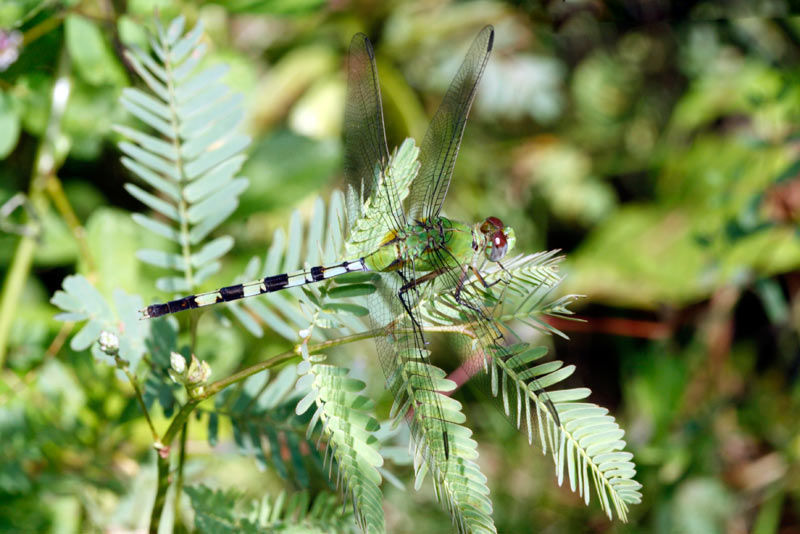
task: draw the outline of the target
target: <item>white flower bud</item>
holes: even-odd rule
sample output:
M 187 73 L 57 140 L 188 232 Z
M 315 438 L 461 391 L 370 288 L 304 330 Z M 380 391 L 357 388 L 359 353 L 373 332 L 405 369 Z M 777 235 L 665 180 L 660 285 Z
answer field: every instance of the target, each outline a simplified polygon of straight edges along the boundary
M 175 352 L 171 352 L 170 357 L 170 361 L 171 367 L 178 375 L 183 375 L 186 369 L 186 362 L 184 357 L 180 354 Z
M 119 350 L 119 340 L 118 336 L 113 333 L 106 331 L 101 331 L 98 341 L 101 350 L 107 354 L 112 356 L 117 354 Z

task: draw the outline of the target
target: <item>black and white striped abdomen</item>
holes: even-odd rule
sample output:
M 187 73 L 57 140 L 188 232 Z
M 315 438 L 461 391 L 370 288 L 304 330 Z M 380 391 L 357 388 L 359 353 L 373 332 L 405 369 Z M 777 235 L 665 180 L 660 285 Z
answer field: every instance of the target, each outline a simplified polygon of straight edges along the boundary
M 313 283 L 351 272 L 369 271 L 363 258 L 352 261 L 346 261 L 340 264 L 329 266 L 318 266 L 305 270 L 271 276 L 255 281 L 224 287 L 219 290 L 185 297 L 164 303 L 151 305 L 140 311 L 142 318 L 152 318 L 182 311 L 240 299 Z

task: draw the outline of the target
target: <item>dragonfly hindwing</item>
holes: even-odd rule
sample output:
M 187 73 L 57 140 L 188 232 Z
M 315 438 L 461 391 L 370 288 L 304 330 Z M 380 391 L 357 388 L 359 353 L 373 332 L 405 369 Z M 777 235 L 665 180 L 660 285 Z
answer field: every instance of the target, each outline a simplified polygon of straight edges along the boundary
M 466 420 L 461 403 L 445 394 L 456 389 L 456 384 L 447 378 L 444 371 L 428 362 L 430 354 L 426 349 L 408 349 L 399 354 L 403 359 L 389 381 L 389 386 L 396 399 L 391 412 L 396 418 L 408 417 L 414 438 L 412 442 L 416 489 L 420 488 L 427 474 L 431 473 L 437 498 L 444 504 L 453 517 L 459 532 L 496 532 L 492 517 L 492 506 L 485 477 L 481 474 L 476 461 L 478 457 L 477 444 L 471 437 L 472 433 L 470 429 L 462 425 Z M 446 439 L 441 429 L 446 429 Z
M 347 257 L 362 257 L 374 252 L 382 243 L 384 239 L 396 226 L 394 217 L 403 217 L 397 212 L 402 209 L 403 203 L 408 194 L 410 184 L 416 176 L 420 165 L 418 161 L 419 149 L 412 138 L 405 140 L 399 148 L 394 151 L 384 172 L 382 172 L 379 165 L 375 166 L 375 180 L 379 183 L 371 197 L 366 199 L 362 198 L 362 191 L 357 192 L 351 189 L 347 193 L 349 210 L 353 210 L 351 206 L 354 201 L 361 203 L 358 217 L 351 221 L 350 234 L 346 245 Z

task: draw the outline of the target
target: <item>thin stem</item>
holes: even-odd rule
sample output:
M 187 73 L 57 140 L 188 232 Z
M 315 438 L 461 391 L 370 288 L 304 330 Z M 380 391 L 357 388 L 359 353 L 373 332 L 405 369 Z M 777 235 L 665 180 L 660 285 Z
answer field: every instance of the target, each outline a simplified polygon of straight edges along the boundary
M 58 353 L 72 331 L 76 323 L 69 321 L 63 323 L 56 336 L 44 353 L 45 357 L 55 357 Z
M 293 359 L 300 358 L 299 346 L 295 348 L 253 365 L 209 385 L 200 393 L 190 399 L 173 419 L 162 440 L 163 445 L 168 447 L 185 421 L 199 403 L 215 395 L 227 387 L 243 380 L 257 373 L 285 363 Z M 363 333 L 350 335 L 335 339 L 325 341 L 309 347 L 309 352 L 316 352 L 341 345 L 371 338 L 379 334 L 381 330 L 372 330 Z
M 28 197 L 35 209 L 43 213 L 48 207 L 44 190 L 48 177 L 54 175 L 67 153 L 60 152 L 56 142 L 61 132 L 61 121 L 70 94 L 72 83 L 69 76 L 70 60 L 65 47 L 62 47 L 57 68 L 57 72 L 50 98 L 50 107 L 48 121 L 44 134 L 38 148 L 33 168 Z M 36 238 L 31 236 L 23 236 L 18 245 L 3 285 L 0 301 L 0 369 L 4 365 L 11 328 L 17 313 L 18 302 L 27 280 L 37 246 Z
M 134 390 L 137 401 L 141 408 L 147 423 L 150 428 L 153 439 L 155 443 L 159 443 L 160 439 L 152 421 L 143 398 L 142 392 L 135 377 L 130 372 L 128 368 L 127 362 L 118 356 L 115 356 L 116 367 L 123 371 L 131 384 Z
M 173 80 L 170 45 L 162 40 L 161 45 L 167 57 L 164 66 L 166 73 L 166 84 L 169 95 L 170 121 L 172 129 L 175 133 L 172 143 L 176 153 L 175 165 L 180 185 L 183 185 L 186 181 L 179 134 L 181 126 L 177 111 L 177 100 Z M 180 224 L 181 252 L 184 264 L 184 276 L 189 288 L 194 288 L 194 282 L 191 261 L 191 253 L 189 231 L 188 206 L 182 193 L 178 201 L 178 208 Z
M 180 506 L 180 500 L 184 479 L 184 467 L 186 455 L 186 447 L 188 432 L 188 426 L 191 419 L 187 418 L 182 427 L 181 432 L 179 446 L 179 453 L 177 471 L 177 475 L 174 486 L 174 523 L 176 524 L 181 521 Z
M 53 202 L 53 203 L 70 229 L 79 246 L 79 252 L 86 264 L 90 280 L 96 275 L 96 266 L 87 241 L 85 228 L 81 224 L 70 203 L 62 187 L 61 182 L 56 175 L 50 175 L 46 181 L 46 190 Z
M 39 38 L 53 30 L 62 23 L 64 17 L 63 13 L 59 13 L 49 17 L 24 32 L 23 39 L 23 43 L 26 47 Z M 30 12 L 20 21 L 15 25 L 18 27 L 22 25 L 44 8 L 50 2 L 41 2 L 35 9 Z
M 169 458 L 168 449 L 158 451 L 157 460 L 157 470 L 158 474 L 156 495 L 152 510 L 149 530 L 149 534 L 158 534 L 162 512 L 165 504 L 167 491 L 169 487 Z
M 18 302 L 30 270 L 36 248 L 36 240 L 28 236 L 23 236 L 20 241 L 14 254 L 13 260 L 3 285 L 2 296 L 0 300 L 0 369 L 4 364 L 11 327 L 16 316 Z

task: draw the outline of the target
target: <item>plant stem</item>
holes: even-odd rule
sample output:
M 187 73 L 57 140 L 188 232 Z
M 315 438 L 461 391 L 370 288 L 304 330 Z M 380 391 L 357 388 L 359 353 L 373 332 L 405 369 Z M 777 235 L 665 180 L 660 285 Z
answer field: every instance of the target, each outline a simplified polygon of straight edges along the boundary
M 123 371 L 133 387 L 137 400 L 141 408 L 148 425 L 150 428 L 154 442 L 159 443 L 160 439 L 151 419 L 145 404 L 141 390 L 135 377 L 130 372 L 128 368 L 127 362 L 118 356 L 115 356 L 115 360 L 117 367 Z
M 184 476 L 183 471 L 186 455 L 186 447 L 188 432 L 188 426 L 191 419 L 187 418 L 183 425 L 181 430 L 177 471 L 177 475 L 174 486 L 174 524 L 176 524 L 182 520 L 180 512 L 180 498 L 182 491 Z
M 27 236 L 23 236 L 20 241 L 15 252 L 10 269 L 3 284 L 2 296 L 0 300 L 0 369 L 4 365 L 8 341 L 11 327 L 16 316 L 18 301 L 24 287 L 32 262 L 36 247 L 36 242 L 34 238 Z
M 161 516 L 166 499 L 167 491 L 169 487 L 169 458 L 168 449 L 166 453 L 159 449 L 157 456 L 157 471 L 158 475 L 157 482 L 157 491 L 151 515 L 149 531 L 150 534 L 158 534 Z
M 46 190 L 60 214 L 72 232 L 78 244 L 79 251 L 85 262 L 90 280 L 96 276 L 96 266 L 90 251 L 86 236 L 85 228 L 81 224 L 64 192 L 61 182 L 58 177 L 54 175 L 50 175 L 46 181 Z
M 186 184 L 187 180 L 185 175 L 179 136 L 180 126 L 176 109 L 177 101 L 173 80 L 170 45 L 162 40 L 160 44 L 167 55 L 163 65 L 166 71 L 166 83 L 169 94 L 170 124 L 175 134 L 172 143 L 178 156 L 175 165 L 181 187 Z M 188 287 L 193 289 L 195 284 L 191 262 L 192 257 L 189 232 L 188 207 L 182 193 L 178 202 L 178 207 L 181 243 L 181 253 L 184 265 L 184 277 Z M 168 486 L 167 476 L 168 470 L 168 462 L 158 462 L 158 483 L 157 494 L 151 516 L 151 527 L 149 531 L 153 532 L 153 524 L 157 528 L 163 508 Z M 181 420 L 181 425 L 185 422 L 194 406 L 198 403 L 190 401 L 181 409 L 164 437 L 164 448 L 158 452 L 169 456 L 169 446 L 174 438 L 174 432 L 170 432 L 175 425 L 176 421 Z M 176 505 L 176 513 L 179 499 L 181 487 L 185 440 L 185 426 L 180 426 L 184 431 L 179 447 L 178 482 L 175 493 Z M 197 319 L 193 313 L 190 319 L 191 341 L 191 352 L 194 353 L 196 338 Z M 188 407 L 186 416 L 181 416 Z
M 34 163 L 28 197 L 34 208 L 43 213 L 48 207 L 44 191 L 48 176 L 53 176 L 65 158 L 66 152 L 60 151 L 56 142 L 61 132 L 61 121 L 69 96 L 72 84 L 69 77 L 70 61 L 65 46 L 62 46 L 57 68 L 57 72 L 51 93 L 48 121 L 45 132 L 39 145 Z M 10 332 L 18 307 L 18 302 L 25 285 L 33 261 L 37 243 L 36 237 L 23 236 L 19 242 L 5 280 L 0 298 L 0 368 L 4 366 Z M 35 222 L 28 220 L 28 225 Z

